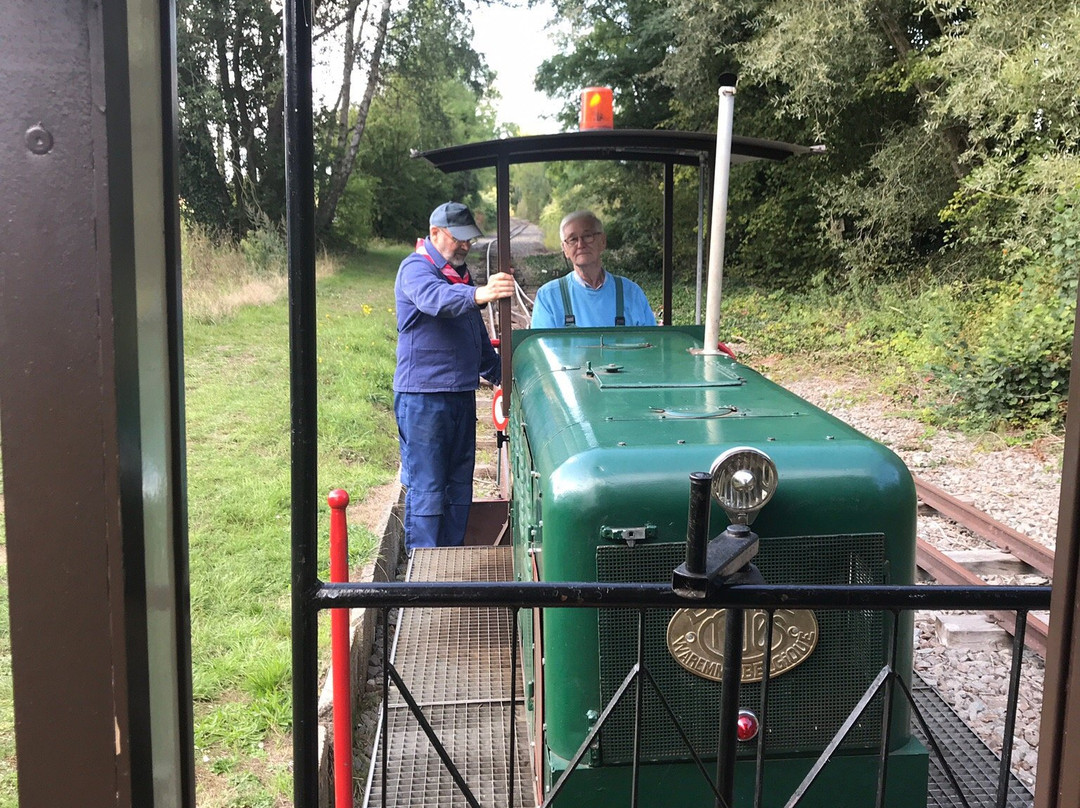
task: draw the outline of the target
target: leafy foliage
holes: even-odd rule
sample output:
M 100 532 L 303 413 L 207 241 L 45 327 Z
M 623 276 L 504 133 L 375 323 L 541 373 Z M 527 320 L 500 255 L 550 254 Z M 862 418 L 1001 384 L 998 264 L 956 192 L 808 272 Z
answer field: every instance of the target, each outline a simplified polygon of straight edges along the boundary
M 432 172 L 405 172 L 420 181 L 416 189 L 392 184 L 390 173 L 408 162 L 409 152 L 493 135 L 493 117 L 486 100 L 492 76 L 472 46 L 467 10 L 461 1 L 412 0 L 392 8 L 375 0 L 325 0 L 316 4 L 315 37 L 321 41 L 347 40 L 342 71 L 370 78 L 369 90 L 357 102 L 343 90 L 344 105 L 316 110 L 316 174 L 321 205 L 319 235 L 335 242 L 361 247 L 374 235 L 402 235 L 422 221 L 415 217 L 395 228 L 385 223 L 400 221 L 402 211 L 387 209 L 388 191 L 418 197 L 425 219 L 434 200 L 444 201 L 447 193 L 463 198 L 475 194 L 478 185 L 474 176 L 438 182 Z M 279 9 L 269 0 L 180 1 L 177 8 L 178 28 L 180 183 L 186 220 L 238 241 L 257 228 L 266 231 L 280 227 L 285 211 L 284 165 L 282 28 Z M 358 149 L 367 139 L 368 113 L 382 118 L 383 141 L 357 159 Z M 398 131 L 390 161 L 377 159 L 388 155 L 387 130 Z M 379 35 L 385 19 L 390 19 L 385 40 Z M 361 160 L 358 176 L 352 171 L 355 160 Z M 343 220 L 334 223 L 339 207 Z
M 260 214 L 279 222 L 284 214 L 283 62 L 280 55 L 282 42 L 281 19 L 268 0 L 225 0 L 213 3 L 179 0 L 177 7 L 177 40 L 181 193 L 190 219 L 211 229 L 228 232 L 237 237 L 248 231 Z
M 614 121 L 618 128 L 652 128 L 668 116 L 672 90 L 653 71 L 663 60 L 671 42 L 675 20 L 668 14 L 666 0 L 555 0 L 556 15 L 567 23 L 572 33 L 560 43 L 562 51 L 543 64 L 537 72 L 535 86 L 551 96 L 577 99 L 579 91 L 586 86 L 612 87 L 615 100 Z M 567 125 L 576 125 L 578 106 L 571 100 L 563 111 L 562 118 Z
M 1067 253 L 1078 223 L 1071 214 L 1080 180 L 1080 110 L 1074 87 L 1080 68 L 1080 8 L 1070 0 L 1038 0 L 1020 5 L 999 0 L 840 0 L 827 6 L 795 0 L 556 0 L 556 13 L 567 24 L 561 51 L 538 69 L 536 87 L 572 100 L 586 85 L 612 86 L 617 127 L 711 129 L 716 119 L 718 74 L 738 74 L 737 133 L 828 146 L 827 154 L 776 165 L 753 164 L 734 171 L 730 191 L 725 276 L 773 295 L 827 295 L 855 305 L 869 341 L 931 368 L 966 400 L 1009 389 L 1006 399 L 1037 417 L 1057 418 L 1054 399 L 1068 364 L 1060 348 L 1070 309 Z M 393 6 L 380 85 L 372 97 L 357 161 L 327 234 L 336 243 L 361 247 L 380 237 L 413 240 L 434 204 L 456 197 L 490 213 L 490 174 L 442 175 L 408 153 L 495 136 L 488 69 L 473 49 L 465 1 L 409 0 Z M 264 223 L 246 242 L 251 256 L 280 220 L 280 33 L 269 0 L 228 0 L 215 4 L 180 2 L 181 173 L 186 217 L 238 238 Z M 566 211 L 589 206 L 602 216 L 609 234 L 611 268 L 655 278 L 661 259 L 662 174 L 655 165 L 564 164 L 513 172 L 517 213 L 539 218 L 549 237 Z M 698 176 L 680 168 L 675 175 L 676 275 L 688 281 L 696 268 Z M 327 176 L 341 155 L 340 128 L 358 120 L 360 110 L 319 112 L 318 176 Z M 327 0 L 318 6 L 326 26 L 364 0 Z M 930 308 L 931 290 L 963 289 L 961 305 Z M 917 315 L 921 323 L 891 322 L 883 303 Z M 1010 341 L 1005 322 L 1030 330 L 1023 351 Z M 1001 404 L 985 401 L 969 408 L 987 418 L 1000 416 Z M 576 102 L 569 101 L 562 118 L 568 126 L 577 118 Z M 913 298 L 906 303 L 890 298 L 907 288 Z
M 358 152 L 356 170 L 351 174 L 329 234 L 333 243 L 361 247 L 372 237 L 409 241 L 425 233 L 430 210 L 449 199 L 478 203 L 480 182 L 475 172 L 444 174 L 422 160 L 411 157 L 411 153 L 494 137 L 494 116 L 486 99 L 491 82 L 490 72 L 470 44 L 472 30 L 462 3 L 445 3 L 432 0 L 411 0 L 392 21 L 387 43 L 387 77 L 372 98 L 365 131 Z M 321 139 L 320 164 L 328 164 L 335 158 L 328 138 Z
M 1014 278 L 999 284 L 991 307 L 981 322 L 982 327 L 972 343 L 960 342 L 948 352 L 949 363 L 942 376 L 959 397 L 969 418 L 980 423 L 1010 422 L 1025 424 L 1040 422 L 1059 428 L 1065 419 L 1077 296 L 1077 279 L 1080 266 L 1080 209 L 1063 201 L 1055 214 L 1051 250 L 1039 257 L 1027 250 L 1018 260 Z
M 413 149 L 426 150 L 490 137 L 492 133 L 490 119 L 477 109 L 477 100 L 471 89 L 460 80 L 446 79 L 433 91 L 439 99 L 439 104 L 429 104 L 416 94 L 414 85 L 402 78 L 391 79 L 373 101 L 366 135 L 359 154 L 358 168 L 351 180 L 342 201 L 350 218 L 336 223 L 334 232 L 340 241 L 357 245 L 363 243 L 356 237 L 366 232 L 382 238 L 411 242 L 415 237 L 426 234 L 428 215 L 437 205 L 450 199 L 472 203 L 479 201 L 480 177 L 476 172 L 443 173 L 424 160 L 410 156 Z M 359 222 L 355 230 L 349 230 L 351 222 Z
M 871 278 L 895 275 L 934 260 L 943 245 L 946 233 L 939 214 L 955 192 L 957 183 L 949 168 L 950 156 L 938 138 L 928 135 L 920 126 L 898 126 L 886 135 L 886 141 L 870 158 L 865 166 L 824 183 L 820 189 L 823 235 L 847 269 L 849 282 L 857 284 Z

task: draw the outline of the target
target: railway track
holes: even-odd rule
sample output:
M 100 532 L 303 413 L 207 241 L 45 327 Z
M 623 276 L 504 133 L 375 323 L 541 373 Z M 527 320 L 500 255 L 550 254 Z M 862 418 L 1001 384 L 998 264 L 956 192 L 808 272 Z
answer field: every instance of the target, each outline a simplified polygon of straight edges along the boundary
M 922 479 L 914 475 L 917 494 L 921 503 L 969 530 L 981 539 L 1020 560 L 1049 580 L 1053 575 L 1054 553 L 1049 548 L 1009 527 Z M 924 540 L 918 538 L 916 548 L 917 566 L 943 585 L 982 586 L 988 585 L 983 579 Z M 1025 642 L 1027 647 L 1045 659 L 1047 645 L 1048 623 L 1038 615 L 1028 614 L 1026 621 Z M 994 610 L 987 615 L 1010 634 L 1015 632 L 1015 616 L 1014 612 Z

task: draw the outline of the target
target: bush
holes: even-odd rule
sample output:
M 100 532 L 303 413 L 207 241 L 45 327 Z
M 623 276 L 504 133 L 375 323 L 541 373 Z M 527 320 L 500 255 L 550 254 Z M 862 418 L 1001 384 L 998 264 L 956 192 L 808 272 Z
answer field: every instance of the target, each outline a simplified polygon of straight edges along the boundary
M 375 194 L 375 178 L 355 171 L 350 177 L 345 190 L 338 204 L 330 230 L 330 241 L 334 246 L 349 247 L 361 251 L 367 247 L 373 237 L 376 201 Z
M 286 243 L 280 228 L 260 212 L 256 218 L 257 226 L 240 240 L 241 251 L 256 274 L 266 277 L 274 277 L 282 275 L 286 271 L 288 258 Z
M 1053 427 L 1061 427 L 1066 414 L 1076 296 L 1075 269 L 1067 281 L 1062 270 L 1049 272 L 1033 264 L 1017 280 L 1003 284 L 987 320 L 985 331 L 976 345 L 959 344 L 952 367 L 944 374 L 945 380 L 960 399 L 956 413 L 979 425 L 991 426 L 1002 423 L 1025 426 L 1041 422 Z
M 1060 428 L 1066 416 L 1080 253 L 1080 211 L 1062 199 L 1052 222 L 1049 251 L 1040 257 L 1024 249 L 1019 256 L 1004 256 L 1008 263 L 1016 266 L 1012 281 L 1002 283 L 976 343 L 958 345 L 946 380 L 961 399 L 965 417 L 986 425 L 1005 423 L 1026 426 L 1037 422 Z

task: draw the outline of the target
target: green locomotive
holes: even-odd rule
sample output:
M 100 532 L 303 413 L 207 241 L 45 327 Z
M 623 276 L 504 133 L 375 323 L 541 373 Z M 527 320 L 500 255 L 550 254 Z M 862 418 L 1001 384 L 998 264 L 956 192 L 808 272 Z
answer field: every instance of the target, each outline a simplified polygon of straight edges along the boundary
M 667 582 L 686 554 L 689 474 L 709 470 L 726 449 L 749 446 L 775 472 L 775 494 L 753 522 L 760 548 L 755 562 L 768 584 L 911 584 L 914 578 L 916 500 L 911 475 L 895 453 L 727 356 L 702 353 L 701 327 L 611 328 L 515 332 L 510 428 L 515 576 L 522 581 Z M 892 618 L 875 611 L 780 611 L 772 628 L 762 805 L 783 807 L 890 658 L 892 631 L 897 631 L 896 670 L 910 673 L 913 629 L 910 613 L 894 627 Z M 521 616 L 526 696 L 540 797 L 558 781 L 636 661 L 637 614 L 626 610 L 551 609 Z M 719 718 L 722 618 L 711 610 L 689 608 L 648 613 L 644 662 L 698 754 L 715 760 Z M 716 797 L 688 755 L 685 743 L 654 690 L 644 689 L 638 805 L 712 806 Z M 626 697 L 608 716 L 584 758 L 557 793 L 557 806 L 629 804 L 634 746 L 634 700 Z M 878 776 L 884 699 L 872 700 L 798 804 L 811 806 L 874 805 Z M 907 703 L 897 691 L 891 713 L 886 807 L 899 808 L 926 805 L 927 752 L 911 734 Z M 746 611 L 740 702 L 752 727 L 758 723 L 765 625 L 764 612 Z M 734 792 L 736 805 L 753 805 L 755 742 L 738 745 Z M 729 522 L 715 504 L 710 519 L 715 534 Z
M 512 330 L 509 300 L 499 301 L 504 387 L 509 399 L 510 509 L 515 575 L 520 582 L 674 582 L 673 572 L 687 559 L 689 477 L 700 471 L 727 481 L 733 501 L 768 487 L 770 493 L 734 519 L 757 532 L 755 565 L 768 583 L 797 586 L 910 584 L 914 582 L 916 498 L 911 475 L 894 453 L 734 360 L 702 346 L 717 346 L 729 167 L 753 160 L 784 160 L 824 149 L 732 135 L 734 77 L 721 77 L 717 134 L 626 130 L 587 131 L 496 140 L 425 152 L 422 156 L 441 170 L 496 169 L 498 232 L 509 233 L 509 166 L 520 163 L 575 160 L 653 161 L 664 166 L 663 326 Z M 688 602 L 687 608 L 646 611 L 643 665 L 658 688 L 645 687 L 639 722 L 634 698 L 615 699 L 637 662 L 638 615 L 631 610 L 559 608 L 519 613 L 523 664 L 538 803 L 563 807 L 608 805 L 670 806 L 757 805 L 756 743 L 762 744 L 761 807 L 876 805 L 882 746 L 887 746 L 886 808 L 921 808 L 926 805 L 928 756 L 911 731 L 908 704 L 896 688 L 888 706 L 882 694 L 869 698 L 888 666 L 910 684 L 913 622 L 909 613 L 895 622 L 876 610 L 806 610 L 744 611 L 738 730 L 760 731 L 754 743 L 718 744 L 727 615 Z M 715 167 L 710 228 L 708 299 L 704 326 L 673 326 L 673 168 L 697 165 L 703 189 L 709 167 Z M 711 759 L 725 767 L 724 792 L 716 791 L 698 765 Z M 498 239 L 498 267 L 510 270 L 510 239 Z M 714 505 L 707 520 L 718 534 L 729 521 Z M 766 713 L 759 716 L 763 681 L 768 684 Z M 728 750 L 736 745 L 732 778 Z M 733 612 L 731 638 L 741 625 Z M 697 229 L 702 256 L 702 210 Z

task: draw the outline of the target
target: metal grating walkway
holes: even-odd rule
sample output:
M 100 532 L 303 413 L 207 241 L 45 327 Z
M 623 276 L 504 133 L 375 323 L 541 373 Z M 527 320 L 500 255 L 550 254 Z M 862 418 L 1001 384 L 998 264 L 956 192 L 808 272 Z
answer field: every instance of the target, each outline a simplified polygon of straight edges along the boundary
M 999 765 L 998 757 L 975 735 L 933 689 L 916 674 L 912 682 L 912 693 L 916 705 L 929 727 L 962 789 L 970 808 L 990 808 L 995 805 Z M 927 808 L 951 808 L 962 805 L 935 754 L 930 750 Z M 1034 795 L 1014 776 L 1009 776 L 1007 808 L 1031 808 Z M 917 722 L 914 723 L 915 735 L 926 745 L 926 739 Z
M 511 645 L 511 611 L 504 608 L 424 608 L 401 610 L 390 659 L 481 806 L 505 806 L 508 787 L 510 664 L 507 652 Z M 386 806 L 465 806 L 469 805 L 397 689 L 390 685 L 388 730 L 379 723 L 364 806 L 382 807 L 382 744 L 387 744 Z M 409 565 L 408 581 L 513 581 L 512 559 L 510 547 L 417 549 Z M 514 807 L 529 808 L 535 806 L 529 757 L 529 738 L 523 709 L 515 710 L 516 752 Z M 521 669 L 519 664 L 516 697 L 520 708 L 522 696 Z

